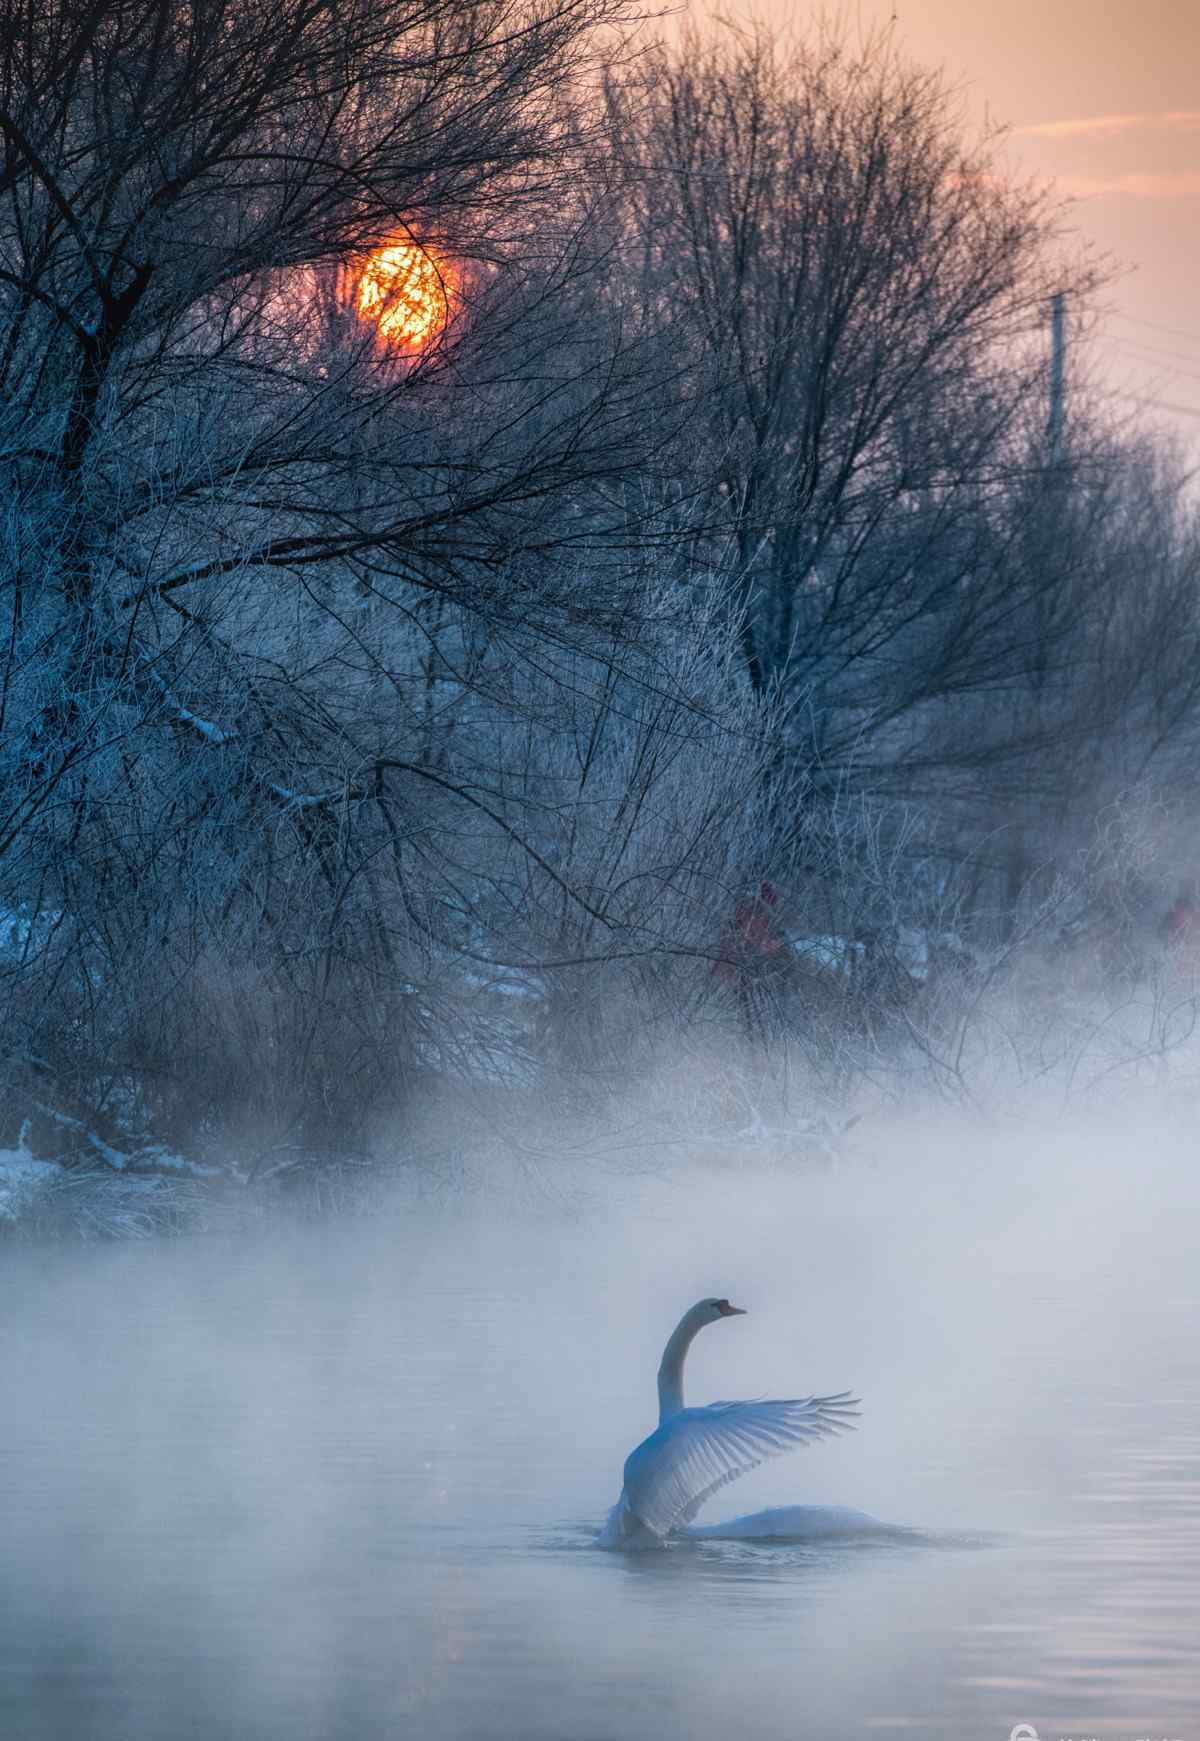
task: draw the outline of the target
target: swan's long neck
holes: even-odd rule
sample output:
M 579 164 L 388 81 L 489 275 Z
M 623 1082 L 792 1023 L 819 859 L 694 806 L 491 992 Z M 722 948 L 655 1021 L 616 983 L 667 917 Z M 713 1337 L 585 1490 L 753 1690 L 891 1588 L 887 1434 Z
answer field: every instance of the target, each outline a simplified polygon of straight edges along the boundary
M 696 1334 L 710 1319 L 693 1308 L 682 1318 L 666 1344 L 660 1365 L 657 1378 L 661 1424 L 684 1408 L 683 1387 L 683 1369 L 688 1349 Z

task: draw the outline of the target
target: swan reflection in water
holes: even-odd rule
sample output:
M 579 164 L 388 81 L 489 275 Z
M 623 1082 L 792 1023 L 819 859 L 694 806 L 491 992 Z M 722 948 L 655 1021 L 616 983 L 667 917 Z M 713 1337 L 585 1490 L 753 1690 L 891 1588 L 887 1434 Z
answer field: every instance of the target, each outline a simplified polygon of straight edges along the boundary
M 859 1410 L 850 1391 L 801 1399 L 717 1402 L 701 1407 L 685 1407 L 683 1395 L 683 1367 L 690 1344 L 704 1326 L 744 1313 L 724 1298 L 705 1298 L 686 1311 L 666 1345 L 658 1373 L 659 1425 L 625 1460 L 622 1492 L 596 1539 L 601 1547 L 628 1551 L 659 1547 L 674 1535 L 697 1540 L 827 1539 L 883 1531 L 888 1527 L 867 1514 L 844 1507 L 800 1506 L 778 1507 L 715 1524 L 695 1526 L 692 1519 L 718 1490 L 770 1458 L 808 1442 L 852 1430 Z

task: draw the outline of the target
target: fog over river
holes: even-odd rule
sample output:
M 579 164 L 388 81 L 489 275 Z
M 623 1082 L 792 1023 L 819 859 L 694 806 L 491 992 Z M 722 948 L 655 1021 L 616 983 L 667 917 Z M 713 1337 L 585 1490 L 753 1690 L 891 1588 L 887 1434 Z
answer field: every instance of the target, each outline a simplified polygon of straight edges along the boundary
M 706 1170 L 681 1162 L 655 1178 L 631 1162 L 456 1195 L 398 1193 L 351 1221 L 132 1246 L 6 1252 L 0 1368 L 5 1532 L 0 1720 L 21 1741 L 359 1741 L 392 1736 L 432 1741 L 636 1741 L 663 1736 L 827 1741 L 865 1734 L 1004 1738 L 1021 1722 L 1045 1736 L 1200 1736 L 1200 1407 L 1194 1138 L 1178 1125 L 1152 1132 L 1129 1126 L 981 1135 L 944 1124 L 865 1134 L 857 1155 L 832 1168 Z M 848 1504 L 903 1528 L 895 1534 L 834 1542 L 682 1542 L 640 1555 L 601 1552 L 593 1537 L 620 1488 L 624 1456 L 656 1424 L 655 1373 L 664 1339 L 686 1306 L 715 1292 L 748 1310 L 702 1332 L 688 1358 L 688 1401 L 854 1390 L 863 1400 L 858 1432 L 782 1456 L 715 1497 L 700 1522 L 776 1504 Z

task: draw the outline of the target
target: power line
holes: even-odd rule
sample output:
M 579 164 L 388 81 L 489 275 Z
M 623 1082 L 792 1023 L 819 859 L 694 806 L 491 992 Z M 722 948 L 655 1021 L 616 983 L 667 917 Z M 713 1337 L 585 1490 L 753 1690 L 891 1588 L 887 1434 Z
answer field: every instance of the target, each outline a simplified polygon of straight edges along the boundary
M 1179 415 L 1200 419 L 1200 408 L 1112 390 L 1104 396 L 1119 399 L 1142 406 L 1164 410 Z
M 1114 347 L 1126 360 L 1139 365 L 1145 370 L 1168 376 L 1173 379 L 1183 379 L 1200 382 L 1200 372 L 1176 368 L 1166 369 L 1134 353 L 1127 347 L 1118 345 Z
M 1122 339 L 1117 335 L 1108 341 L 1128 349 L 1132 349 L 1166 359 L 1185 362 L 1194 366 L 1200 366 L 1200 352 L 1194 354 L 1147 343 L 1134 339 Z
M 1174 336 L 1186 339 L 1200 345 L 1200 332 L 1192 330 L 1182 329 L 1122 313 L 1116 313 L 1111 318 L 1122 320 Z

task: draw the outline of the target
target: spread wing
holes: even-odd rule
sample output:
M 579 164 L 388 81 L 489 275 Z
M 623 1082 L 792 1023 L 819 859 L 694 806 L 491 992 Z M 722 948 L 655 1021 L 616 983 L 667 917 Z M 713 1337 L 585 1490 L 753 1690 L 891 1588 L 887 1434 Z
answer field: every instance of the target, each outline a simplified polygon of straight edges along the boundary
M 851 1430 L 857 1417 L 856 1398 L 845 1391 L 836 1395 L 803 1399 L 713 1403 L 705 1407 L 686 1408 L 671 1417 L 631 1453 L 624 1468 L 624 1497 L 629 1509 L 658 1537 L 690 1521 L 717 1490 L 770 1458 L 809 1441 Z

